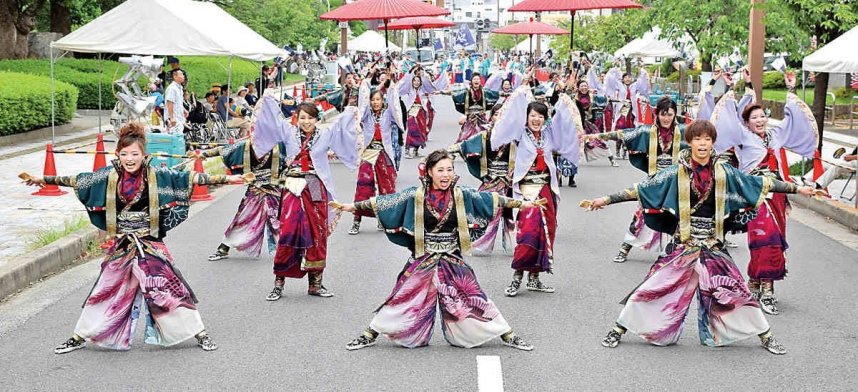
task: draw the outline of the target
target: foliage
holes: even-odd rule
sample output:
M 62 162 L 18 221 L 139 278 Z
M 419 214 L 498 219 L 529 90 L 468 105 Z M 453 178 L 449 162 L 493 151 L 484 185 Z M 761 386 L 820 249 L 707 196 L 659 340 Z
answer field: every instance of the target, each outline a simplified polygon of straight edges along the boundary
M 0 72 L 0 135 L 5 135 L 23 132 L 51 124 L 51 92 L 50 79 L 45 77 L 9 72 Z M 55 116 L 57 124 L 69 123 L 74 115 L 79 91 L 72 85 L 57 81 L 54 86 L 55 90 Z
M 786 87 L 783 73 L 776 71 L 769 71 L 764 73 L 762 83 L 764 89 L 782 89 Z
M 588 52 L 603 52 L 612 54 L 633 39 L 642 35 L 652 27 L 647 21 L 650 11 L 646 9 L 630 9 L 607 16 L 576 16 L 574 34 L 574 49 Z M 553 40 L 551 46 L 555 53 L 562 58 L 568 57 L 570 36 L 564 35 Z M 569 21 L 562 21 L 559 27 L 569 30 Z
M 312 48 L 318 48 L 320 41 L 324 38 L 328 38 L 331 43 L 339 41 L 339 30 L 335 21 L 324 21 L 319 19 L 320 15 L 327 11 L 327 5 L 324 1 L 286 0 L 233 0 L 220 4 L 226 11 L 255 31 L 276 45 L 289 45 L 293 47 L 300 43 L 307 49 Z M 334 8 L 333 1 L 330 7 Z
M 489 34 L 489 45 L 492 49 L 500 51 L 504 51 L 512 49 L 516 44 L 515 40 L 513 35 L 503 34 Z
M 838 100 L 843 99 L 848 100 L 852 97 L 856 95 L 856 91 L 853 89 L 849 87 L 841 87 L 834 90 L 833 93 L 837 99 Z
M 699 75 L 701 74 L 701 70 L 687 70 L 685 71 L 686 79 L 689 75 L 694 77 L 694 80 L 699 80 Z M 675 72 L 666 77 L 666 81 L 671 83 L 678 82 L 679 80 L 680 73 L 679 72 Z

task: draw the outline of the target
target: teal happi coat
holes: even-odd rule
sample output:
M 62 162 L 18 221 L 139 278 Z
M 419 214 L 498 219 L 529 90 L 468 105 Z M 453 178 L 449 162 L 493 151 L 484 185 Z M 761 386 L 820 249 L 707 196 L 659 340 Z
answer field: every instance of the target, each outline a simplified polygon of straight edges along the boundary
M 657 159 L 658 135 L 657 127 L 653 125 L 638 126 L 635 130 L 621 131 L 620 137 L 630 153 L 629 160 L 634 167 L 651 175 L 657 171 L 656 163 Z M 676 124 L 674 128 L 673 146 L 679 145 L 679 148 L 672 148 L 673 164 L 677 163 L 680 150 L 688 149 L 688 145 L 684 140 L 684 126 Z

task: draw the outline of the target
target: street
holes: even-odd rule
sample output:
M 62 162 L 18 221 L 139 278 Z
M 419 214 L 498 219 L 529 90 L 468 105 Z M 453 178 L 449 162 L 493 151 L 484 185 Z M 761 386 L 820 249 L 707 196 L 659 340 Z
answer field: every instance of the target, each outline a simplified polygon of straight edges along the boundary
M 453 348 L 444 341 L 438 324 L 430 347 L 404 349 L 380 336 L 378 345 L 349 353 L 344 346 L 367 326 L 375 308 L 386 298 L 406 260 L 408 251 L 389 242 L 370 219 L 365 219 L 359 236 L 347 235 L 352 217 L 345 213 L 329 243 L 325 285 L 337 295 L 329 299 L 307 296 L 307 280 L 287 280 L 282 300 L 270 303 L 264 299 L 273 286 L 272 255 L 264 253 L 258 260 L 233 252 L 229 259 L 209 263 L 205 258 L 216 249 L 244 191 L 238 185 L 173 231 L 165 240 L 177 265 L 200 299 L 199 307 L 205 326 L 220 347 L 216 352 L 202 352 L 193 340 L 168 348 L 142 344 L 142 327 L 138 326 L 134 349 L 120 353 L 91 347 L 61 356 L 52 350 L 70 336 L 90 287 L 98 275 L 98 261 L 92 261 L 47 279 L 0 305 L 0 384 L 3 390 L 183 390 L 478 391 L 478 378 L 501 378 L 506 391 L 628 390 L 851 390 L 858 380 L 853 368 L 858 361 L 858 317 L 852 297 L 858 277 L 858 252 L 792 219 L 789 224 L 788 279 L 775 285 L 781 315 L 768 317 L 774 333 L 790 352 L 784 356 L 771 355 L 753 338 L 722 349 L 699 345 L 694 300 L 679 344 L 669 347 L 654 347 L 629 333 L 615 350 L 599 345 L 622 308 L 618 302 L 641 281 L 657 255 L 634 249 L 625 264 L 611 263 L 636 206 L 632 203 L 610 206 L 601 212 L 584 212 L 577 202 L 617 191 L 643 179 L 643 174 L 623 160 L 616 169 L 603 160 L 580 165 L 577 188 L 561 187 L 554 275 L 543 275 L 543 282 L 558 289 L 553 295 L 522 290 L 515 299 L 502 294 L 511 279 L 510 255 L 503 255 L 498 242 L 493 257 L 468 257 L 481 285 L 515 330 L 536 349 L 528 353 L 503 346 L 499 339 L 476 349 Z M 458 117 L 449 98 L 441 97 L 428 151 L 446 146 L 456 138 Z M 337 200 L 350 203 L 354 193 L 356 173 L 334 163 Z M 417 159 L 403 159 L 396 189 L 417 185 Z M 745 273 L 749 257 L 745 235 L 728 237 L 740 246 L 729 251 Z M 502 373 L 478 374 L 478 356 L 499 356 Z M 460 159 L 455 163 L 463 185 L 476 186 Z

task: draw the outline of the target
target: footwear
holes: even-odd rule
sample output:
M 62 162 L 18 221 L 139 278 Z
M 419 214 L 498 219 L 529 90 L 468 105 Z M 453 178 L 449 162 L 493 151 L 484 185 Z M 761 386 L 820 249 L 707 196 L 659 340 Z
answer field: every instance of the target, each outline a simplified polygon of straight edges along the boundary
M 773 294 L 769 293 L 762 293 L 759 299 L 759 302 L 763 311 L 768 314 L 773 315 L 778 315 L 779 311 L 777 307 L 777 301 Z
M 219 248 L 215 253 L 209 256 L 208 257 L 208 261 L 216 261 L 228 258 L 228 253 L 222 252 Z
M 783 355 L 787 353 L 787 351 L 785 347 L 771 335 L 766 338 L 761 338 L 761 346 L 771 353 L 777 355 Z
M 282 296 L 283 286 L 281 285 L 275 285 L 271 292 L 267 295 L 266 300 L 269 301 L 275 301 L 279 300 Z
M 356 235 L 359 233 L 360 227 L 360 223 L 362 223 L 358 220 L 355 220 L 352 226 L 348 232 L 348 234 L 352 235 Z
M 208 334 L 196 337 L 198 346 L 202 348 L 202 350 L 207 351 L 212 351 L 217 350 L 218 346 Z
M 321 297 L 326 298 L 332 297 L 335 295 L 334 294 L 323 286 L 319 286 L 318 288 L 310 288 L 308 291 L 308 295 Z
M 548 293 L 554 293 L 555 289 L 552 287 L 544 285 L 539 279 L 538 277 L 528 280 L 526 287 L 527 290 Z
M 612 167 L 619 167 L 619 164 L 615 161 L 614 157 L 609 157 L 609 161 Z
M 69 338 L 66 342 L 58 346 L 54 350 L 55 354 L 62 354 L 84 348 L 86 345 L 84 340 L 79 340 L 74 336 Z
M 414 157 L 411 153 L 411 151 L 406 149 L 407 150 L 403 153 L 403 157 L 407 159 L 413 159 Z
M 758 301 L 760 298 L 760 281 L 758 280 L 749 280 L 748 283 L 748 290 L 749 290 L 751 294 L 751 298 Z
M 577 185 L 574 179 L 574 176 L 571 176 L 569 177 L 568 186 L 573 188 L 577 187 Z
M 346 347 L 348 351 L 356 350 L 375 345 L 377 342 L 377 338 L 371 338 L 365 335 L 366 334 L 362 334 L 350 342 L 349 342 Z
M 377 219 L 377 230 L 379 231 L 383 231 L 385 230 L 383 226 L 380 221 L 380 220 Z
M 512 334 L 512 336 L 508 336 L 505 339 L 503 335 L 501 338 L 504 345 L 517 349 L 525 351 L 531 351 L 535 348 L 526 342 L 520 337 L 518 335 Z
M 613 348 L 617 347 L 620 342 L 622 335 L 621 333 L 614 329 L 612 329 L 605 337 L 601 342 L 602 346 L 609 348 Z
M 511 297 L 515 297 L 517 294 L 521 284 L 521 280 L 513 280 L 510 285 L 506 288 L 504 292 L 506 296 Z
M 613 259 L 612 261 L 616 263 L 623 263 L 627 261 L 627 258 L 629 253 L 631 249 L 631 245 L 629 245 L 625 243 L 621 244 L 621 248 L 618 253 Z

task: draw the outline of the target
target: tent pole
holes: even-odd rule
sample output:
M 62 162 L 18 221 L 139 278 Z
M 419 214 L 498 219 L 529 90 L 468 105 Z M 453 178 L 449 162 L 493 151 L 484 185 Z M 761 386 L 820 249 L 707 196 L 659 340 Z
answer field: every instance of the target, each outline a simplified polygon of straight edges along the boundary
M 805 101 L 806 97 L 806 88 L 805 75 L 805 71 L 802 67 L 802 101 Z M 858 196 L 856 196 L 856 200 L 858 200 Z
M 53 48 L 51 44 L 49 51 L 50 59 L 50 73 L 51 81 L 50 85 L 51 89 L 51 145 L 55 144 L 55 94 L 54 71 L 54 57 Z
M 232 69 L 232 61 L 233 57 L 230 53 L 229 59 L 228 76 L 228 80 L 227 84 L 229 88 L 233 91 L 237 91 L 237 89 L 233 89 L 232 82 L 231 83 Z
M 100 71 L 98 87 L 98 129 L 98 133 L 101 134 L 102 132 L 102 90 L 103 68 L 103 63 L 101 53 L 98 53 L 98 56 Z

